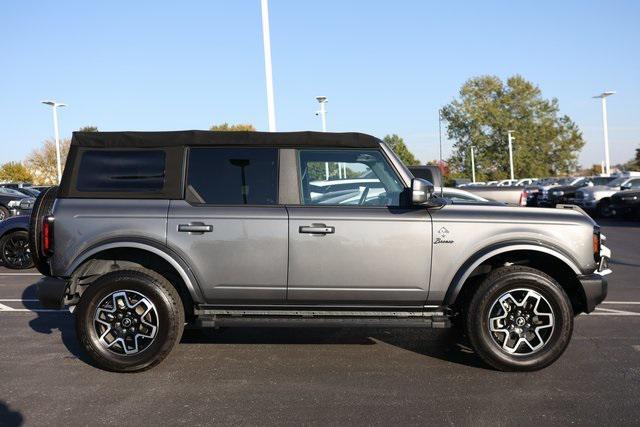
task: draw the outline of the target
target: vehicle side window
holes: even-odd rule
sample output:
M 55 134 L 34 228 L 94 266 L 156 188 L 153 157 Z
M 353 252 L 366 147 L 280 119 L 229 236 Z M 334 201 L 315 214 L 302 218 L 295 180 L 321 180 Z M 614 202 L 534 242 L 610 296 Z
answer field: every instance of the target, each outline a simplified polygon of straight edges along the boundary
M 77 179 L 77 190 L 83 192 L 120 192 L 124 193 L 137 192 L 157 192 L 163 189 L 165 177 L 165 152 L 161 150 L 90 150 L 83 153 L 80 162 Z
M 630 180 L 630 184 L 631 188 L 640 188 L 640 179 L 635 179 L 631 181 Z
M 277 204 L 277 163 L 278 151 L 274 148 L 190 148 L 186 196 L 187 201 L 198 204 L 233 205 L 272 205 Z
M 342 205 L 379 206 L 399 206 L 400 196 L 405 188 L 387 161 L 379 151 L 373 150 L 362 150 L 344 149 L 342 150 L 300 150 L 299 159 L 302 199 L 302 203 L 306 205 Z

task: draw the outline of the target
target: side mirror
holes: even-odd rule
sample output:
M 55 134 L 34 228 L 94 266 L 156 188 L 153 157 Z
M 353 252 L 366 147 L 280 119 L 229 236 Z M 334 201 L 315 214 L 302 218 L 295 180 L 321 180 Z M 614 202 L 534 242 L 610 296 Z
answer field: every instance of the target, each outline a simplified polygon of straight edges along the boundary
M 434 185 L 430 182 L 426 180 L 419 178 L 414 178 L 412 181 L 412 203 L 416 205 L 421 205 L 427 202 L 431 197 L 434 191 Z
M 631 184 L 625 184 L 620 187 L 620 190 L 628 190 L 632 188 Z

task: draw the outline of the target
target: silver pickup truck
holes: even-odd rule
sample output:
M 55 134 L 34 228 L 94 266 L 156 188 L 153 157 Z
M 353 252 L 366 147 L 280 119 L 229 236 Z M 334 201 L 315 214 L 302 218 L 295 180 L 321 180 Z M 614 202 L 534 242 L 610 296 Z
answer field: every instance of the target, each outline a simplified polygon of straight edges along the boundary
M 431 183 L 414 177 L 383 142 L 369 135 L 304 132 L 284 133 L 181 131 L 177 132 L 75 132 L 60 187 L 47 190 L 37 198 L 31 215 L 30 249 L 38 270 L 45 276 L 38 284 L 39 299 L 46 307 L 68 306 L 75 315 L 78 341 L 99 368 L 122 372 L 147 369 L 161 361 L 179 341 L 184 327 L 253 326 L 310 326 L 463 327 L 479 358 L 500 370 L 537 370 L 554 362 L 569 344 L 575 315 L 592 311 L 606 297 L 609 252 L 597 225 L 586 215 L 571 209 L 524 209 L 478 203 L 456 204 L 434 195 Z

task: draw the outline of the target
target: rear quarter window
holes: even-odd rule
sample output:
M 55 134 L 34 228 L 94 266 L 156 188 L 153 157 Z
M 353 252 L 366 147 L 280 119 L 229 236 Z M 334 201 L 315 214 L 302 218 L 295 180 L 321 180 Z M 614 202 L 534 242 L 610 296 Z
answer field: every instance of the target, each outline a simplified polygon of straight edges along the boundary
M 165 180 L 166 160 L 165 152 L 161 150 L 108 150 L 89 150 L 82 153 L 76 181 L 76 189 L 81 192 L 102 192 L 137 193 L 158 192 L 163 190 Z

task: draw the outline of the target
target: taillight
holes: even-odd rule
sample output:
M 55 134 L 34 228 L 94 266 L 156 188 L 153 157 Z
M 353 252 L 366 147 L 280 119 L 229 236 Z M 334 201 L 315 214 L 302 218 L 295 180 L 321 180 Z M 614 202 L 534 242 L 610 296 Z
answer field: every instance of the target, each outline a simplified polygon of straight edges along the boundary
M 519 206 L 526 206 L 527 204 L 527 196 L 528 194 L 526 190 L 523 190 L 520 195 L 519 203 Z
M 596 226 L 593 233 L 592 240 L 593 251 L 594 259 L 597 263 L 600 259 L 601 241 L 601 237 L 600 228 Z
M 44 256 L 50 256 L 53 252 L 53 226 L 54 218 L 50 216 L 43 217 L 42 232 L 42 252 Z

